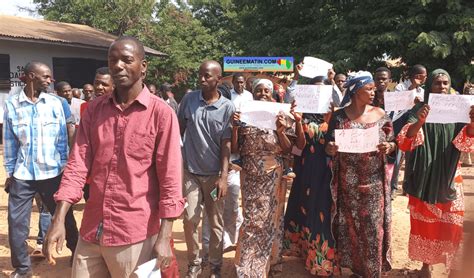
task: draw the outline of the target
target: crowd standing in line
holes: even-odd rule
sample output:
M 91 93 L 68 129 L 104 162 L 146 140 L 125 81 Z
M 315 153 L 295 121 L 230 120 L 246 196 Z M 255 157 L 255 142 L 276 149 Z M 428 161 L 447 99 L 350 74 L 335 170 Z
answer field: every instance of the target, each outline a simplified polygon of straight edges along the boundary
M 393 79 L 390 69 L 381 66 L 372 73 L 361 71 L 347 75 L 330 69 L 326 76 L 315 76 L 308 84 L 332 86 L 332 104 L 327 114 L 296 113 L 295 90 L 303 64 L 297 65 L 293 80 L 287 88 L 268 79 L 234 73 L 231 86 L 220 84 L 223 70 L 217 61 L 204 61 L 199 68 L 199 89 L 187 93 L 178 105 L 170 84 L 145 84 L 147 65 L 143 45 L 133 37 L 120 37 L 110 45 L 107 67 L 97 69 L 92 84 L 84 84 L 81 91 L 63 80 L 55 84 L 56 95 L 47 92 L 53 80 L 48 66 L 40 62 L 30 62 L 25 66 L 23 90 L 10 96 L 5 105 L 4 124 L 4 161 L 7 177 L 9 239 L 12 265 L 15 269 L 11 277 L 31 277 L 32 269 L 26 243 L 34 197 L 41 212 L 37 245 L 31 256 L 45 256 L 50 263 L 55 264 L 54 253 L 62 251 L 64 240 L 71 252 L 72 277 L 130 277 L 138 266 L 155 257 L 162 277 L 180 277 L 173 248 L 172 227 L 174 219 L 183 216 L 188 265 L 186 277 L 198 277 L 206 266 L 211 268 L 210 277 L 220 277 L 224 252 L 236 249 L 235 270 L 237 277 L 276 277 L 282 270 L 282 256 L 296 256 L 302 258 L 309 273 L 318 276 L 340 275 L 342 267 L 351 269 L 354 277 L 381 277 L 391 271 L 391 203 L 398 187 L 400 165 L 405 158 L 404 194 L 408 194 L 411 226 L 408 250 L 410 259 L 423 262 L 420 277 L 431 277 L 431 265 L 443 262 L 453 275 L 460 266 L 457 261 L 462 240 L 464 207 L 460 157 L 465 165 L 472 164 L 469 154 L 474 150 L 474 107 L 470 113 L 471 124 L 443 124 L 425 123 L 431 108 L 427 104 L 431 94 L 452 94 L 451 79 L 446 71 L 438 69 L 429 73 L 423 65 L 411 66 L 407 79 L 396 86 L 395 91 L 415 90 L 417 96 L 411 110 L 384 112 L 384 95 Z M 275 119 L 276 130 L 258 128 L 241 121 L 241 109 L 248 100 L 290 103 L 290 113 L 279 112 Z M 378 151 L 363 153 L 341 153 L 335 142 L 335 131 L 340 129 L 375 129 L 379 135 Z M 84 197 L 86 204 L 79 234 L 72 212 L 73 205 Z M 288 181 L 294 177 L 286 207 L 285 203 Z M 467 83 L 463 93 L 472 95 L 472 83 Z M 202 219 L 202 239 L 197 231 Z

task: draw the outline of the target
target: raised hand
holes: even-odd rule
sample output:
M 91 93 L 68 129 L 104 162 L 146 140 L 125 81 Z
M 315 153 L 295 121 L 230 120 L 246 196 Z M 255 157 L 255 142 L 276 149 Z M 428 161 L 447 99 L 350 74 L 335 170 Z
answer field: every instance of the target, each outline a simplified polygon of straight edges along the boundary
M 422 106 L 422 107 L 417 113 L 418 122 L 422 124 L 424 124 L 429 113 L 430 109 L 429 105 L 426 104 Z
M 296 104 L 295 100 L 293 100 L 291 104 L 290 112 L 293 116 L 296 122 L 301 122 L 302 118 L 302 114 L 297 112 L 295 112 Z

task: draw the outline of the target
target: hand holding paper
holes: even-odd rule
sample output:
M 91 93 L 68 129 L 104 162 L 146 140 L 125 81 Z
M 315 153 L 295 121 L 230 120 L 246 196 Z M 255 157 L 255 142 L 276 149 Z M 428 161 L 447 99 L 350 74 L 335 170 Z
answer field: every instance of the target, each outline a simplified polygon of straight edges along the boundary
M 329 68 L 330 70 L 334 66 L 330 63 L 321 59 L 316 58 L 309 56 L 305 56 L 303 62 L 303 67 L 299 72 L 300 75 L 305 77 L 312 78 L 313 78 L 317 76 L 327 76 Z
M 430 108 L 429 106 L 425 104 L 422 107 L 417 113 L 418 122 L 421 124 L 423 124 L 425 123 L 427 118 L 429 114 Z
M 275 130 L 277 129 L 276 122 L 276 118 L 280 111 L 284 112 L 286 114 L 290 114 L 290 104 L 286 104 L 273 102 L 261 101 L 249 101 L 242 103 L 241 108 L 240 120 L 245 123 L 249 125 L 264 129 L 270 129 Z
M 379 144 L 379 132 L 378 125 L 370 128 L 364 129 L 335 129 L 335 143 L 338 147 L 338 152 L 355 153 L 364 153 L 376 151 Z
M 297 106 L 295 111 L 305 113 L 312 113 L 323 114 L 328 112 L 332 98 L 332 85 L 297 85 L 294 92 L 296 104 Z
M 414 105 L 415 104 L 414 99 L 415 101 L 416 93 L 414 89 L 410 91 L 387 92 L 384 93 L 384 103 L 385 111 L 398 111 L 411 109 Z

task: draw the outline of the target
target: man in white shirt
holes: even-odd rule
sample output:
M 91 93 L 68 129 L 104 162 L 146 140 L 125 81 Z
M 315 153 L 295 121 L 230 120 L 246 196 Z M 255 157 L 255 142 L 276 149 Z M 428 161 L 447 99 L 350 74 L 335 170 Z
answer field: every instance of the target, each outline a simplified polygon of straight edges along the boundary
M 413 90 L 415 89 L 417 94 L 419 97 L 423 97 L 424 91 L 424 89 L 420 87 L 425 83 L 427 76 L 427 71 L 425 67 L 422 65 L 418 64 L 413 66 L 409 72 L 409 78 L 403 82 L 399 83 L 395 88 L 395 91 L 406 91 Z
M 409 72 L 409 79 L 405 80 L 406 81 L 400 83 L 395 87 L 395 91 L 406 91 L 415 90 L 417 96 L 419 100 L 423 100 L 424 96 L 424 90 L 421 86 L 425 83 L 427 76 L 427 70 L 423 65 L 417 64 L 413 66 Z M 402 152 L 403 151 L 397 150 L 395 154 L 395 160 L 392 178 L 390 182 L 392 193 L 392 201 L 395 196 L 394 194 L 398 187 L 399 172 L 401 164 Z M 395 135 L 397 135 L 406 123 L 408 118 L 408 110 L 404 110 L 393 113 L 395 114 L 392 117 L 394 128 Z

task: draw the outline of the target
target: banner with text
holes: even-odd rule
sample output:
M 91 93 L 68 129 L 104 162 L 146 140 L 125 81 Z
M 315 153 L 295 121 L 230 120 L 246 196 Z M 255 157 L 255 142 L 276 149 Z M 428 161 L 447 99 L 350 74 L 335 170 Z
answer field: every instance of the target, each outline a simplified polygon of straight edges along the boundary
M 294 62 L 293 57 L 224 57 L 224 72 L 293 72 Z

